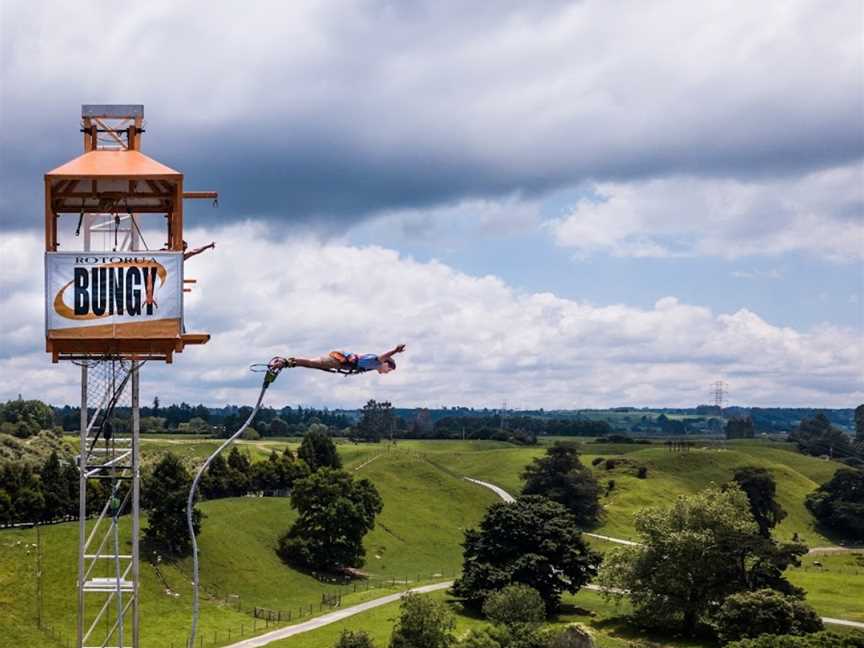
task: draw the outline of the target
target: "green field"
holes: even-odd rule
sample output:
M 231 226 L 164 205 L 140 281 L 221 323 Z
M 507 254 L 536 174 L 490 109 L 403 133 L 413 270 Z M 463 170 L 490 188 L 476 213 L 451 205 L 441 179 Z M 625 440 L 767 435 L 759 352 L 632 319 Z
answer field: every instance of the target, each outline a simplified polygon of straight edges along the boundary
M 472 441 L 401 441 L 397 446 L 340 444 L 339 450 L 347 469 L 374 481 L 385 502 L 375 530 L 366 537 L 366 570 L 376 588 L 323 582 L 281 564 L 274 551 L 279 535 L 291 525 L 294 515 L 286 498 L 236 498 L 202 503 L 206 517 L 200 540 L 204 591 L 201 627 L 208 646 L 228 644 L 228 630 L 235 640 L 242 626 L 245 637 L 251 633 L 253 620 L 249 610 L 254 606 L 297 613 L 300 608 L 318 613 L 322 594 L 342 592 L 344 606 L 406 587 L 400 581 L 424 582 L 453 577 L 461 565 L 461 542 L 464 530 L 476 524 L 496 497 L 491 491 L 463 480 L 463 475 L 491 481 L 515 494 L 520 490 L 520 474 L 526 464 L 545 450 L 541 447 L 518 447 L 503 443 Z M 778 529 L 782 538 L 797 532 L 813 546 L 827 546 L 832 543 L 814 528 L 812 518 L 803 505 L 804 496 L 830 477 L 839 464 L 799 455 L 789 445 L 764 442 L 740 442 L 696 448 L 685 454 L 671 454 L 663 445 L 583 445 L 583 460 L 589 465 L 594 457 L 629 458 L 634 464 L 607 471 L 601 464 L 593 470 L 602 484 L 613 478 L 616 486 L 604 500 L 606 515 L 597 531 L 610 536 L 633 537 L 633 516 L 642 507 L 670 502 L 677 494 L 694 492 L 711 482 L 727 482 L 736 466 L 753 465 L 769 467 L 777 478 L 779 499 L 790 515 Z M 0 532 L 0 616 L 3 620 L 0 648 L 56 644 L 37 628 L 35 530 L 5 530 Z M 142 645 L 148 648 L 180 648 L 190 619 L 190 561 L 142 567 Z M 807 589 L 810 601 L 822 615 L 864 621 L 864 566 L 852 555 L 807 556 L 803 567 L 792 572 L 790 579 Z M 61 638 L 74 637 L 74 586 L 76 573 L 77 523 L 44 527 L 41 532 L 44 592 L 41 614 Z M 569 617 L 594 627 L 602 647 L 620 648 L 639 637 L 620 618 L 621 613 L 592 592 L 580 592 Z M 218 441 L 158 437 L 145 440 L 142 453 L 151 461 L 168 449 L 185 457 L 191 466 L 217 447 Z M 345 622 L 388 635 L 396 607 L 378 609 Z M 258 460 L 298 440 L 266 440 L 240 443 L 240 448 Z M 311 648 L 331 645 L 336 627 L 299 637 L 286 645 Z M 648 466 L 648 479 L 637 479 L 633 466 Z M 459 617 L 462 631 L 476 621 L 463 615 Z M 603 552 L 610 543 L 592 540 L 592 546 Z

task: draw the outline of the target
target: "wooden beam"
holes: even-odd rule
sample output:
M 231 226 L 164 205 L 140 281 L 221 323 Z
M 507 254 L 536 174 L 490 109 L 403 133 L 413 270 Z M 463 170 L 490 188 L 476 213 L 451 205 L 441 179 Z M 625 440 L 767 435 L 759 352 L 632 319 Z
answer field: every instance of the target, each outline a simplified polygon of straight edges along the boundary
M 109 127 L 99 118 L 94 118 L 94 122 L 102 128 L 118 143 L 125 149 L 128 147 L 121 137 L 117 134 L 115 130 Z
M 45 245 L 46 251 L 56 251 L 57 237 L 57 217 L 53 208 L 52 191 L 51 182 L 46 177 L 45 182 Z
M 84 117 L 82 127 L 84 131 L 83 136 L 83 148 L 85 153 L 94 149 L 93 143 L 92 122 L 89 117 Z
M 183 193 L 183 199 L 207 199 L 218 200 L 218 192 L 214 191 L 187 191 Z

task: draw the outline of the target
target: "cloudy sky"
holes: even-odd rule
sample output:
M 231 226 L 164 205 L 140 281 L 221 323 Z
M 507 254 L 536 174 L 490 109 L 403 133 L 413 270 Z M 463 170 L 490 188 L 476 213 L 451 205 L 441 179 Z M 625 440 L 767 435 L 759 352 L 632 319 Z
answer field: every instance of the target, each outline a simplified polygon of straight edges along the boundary
M 711 381 L 724 379 L 737 405 L 850 407 L 864 400 L 864 4 L 851 1 L 579 2 L 218 2 L 76 3 L 5 0 L 0 13 L 0 400 L 18 395 L 74 403 L 79 375 L 74 367 L 53 366 L 44 352 L 41 174 L 80 153 L 79 115 L 81 103 L 144 103 L 144 152 L 186 174 L 186 189 L 218 189 L 219 209 L 197 204 L 186 214 L 191 245 L 216 241 L 217 249 L 186 263 L 199 284 L 186 302 L 187 328 L 211 331 L 211 344 L 186 350 L 171 367 L 146 367 L 142 398 L 219 404 L 251 401 L 258 387 L 246 367 L 275 355 L 319 355 L 334 347 L 368 353 L 407 343 L 395 374 L 340 378 L 296 369 L 281 377 L 271 402 L 356 407 L 372 396 L 402 405 L 455 405 L 565 408 L 622 405 L 695 405 L 707 400 Z

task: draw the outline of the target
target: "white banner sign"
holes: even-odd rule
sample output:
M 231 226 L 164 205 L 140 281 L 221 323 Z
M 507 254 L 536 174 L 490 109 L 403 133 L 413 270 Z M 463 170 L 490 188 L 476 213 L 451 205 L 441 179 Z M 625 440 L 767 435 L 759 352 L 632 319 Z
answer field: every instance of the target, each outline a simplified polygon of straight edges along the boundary
M 182 320 L 183 272 L 183 252 L 48 252 L 45 259 L 46 301 L 46 327 L 48 331 L 126 324 L 145 324 L 173 319 Z

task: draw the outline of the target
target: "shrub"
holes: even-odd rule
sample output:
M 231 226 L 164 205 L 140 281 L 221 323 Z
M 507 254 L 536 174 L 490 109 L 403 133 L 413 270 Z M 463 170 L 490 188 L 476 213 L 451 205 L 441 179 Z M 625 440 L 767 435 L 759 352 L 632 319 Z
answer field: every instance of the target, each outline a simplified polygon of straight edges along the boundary
M 371 637 L 364 631 L 355 631 L 343 630 L 338 641 L 333 648 L 375 648 L 375 645 Z
M 594 648 L 595 644 L 590 633 L 578 624 L 571 624 L 563 629 L 553 629 L 543 634 L 543 642 L 544 648 Z
M 444 604 L 409 591 L 401 598 L 400 607 L 400 616 L 393 630 L 390 643 L 390 648 L 449 648 L 453 640 L 452 630 L 455 626 L 453 615 Z
M 493 593 L 488 596 L 482 608 L 484 615 L 494 623 L 510 626 L 518 624 L 529 624 L 540 623 L 545 619 L 546 613 L 544 601 L 537 590 L 529 586 L 521 584 L 512 584 L 499 591 Z
M 725 648 L 864 648 L 864 639 L 859 635 L 842 635 L 827 631 L 802 636 L 788 635 L 763 635 L 754 639 L 746 639 L 727 644 Z
M 754 637 L 765 634 L 785 635 L 790 634 L 798 635 L 812 633 L 823 629 L 822 621 L 812 608 L 802 601 L 768 589 L 751 592 L 743 592 L 729 596 L 724 602 L 717 615 L 715 622 L 719 638 L 725 642 Z

